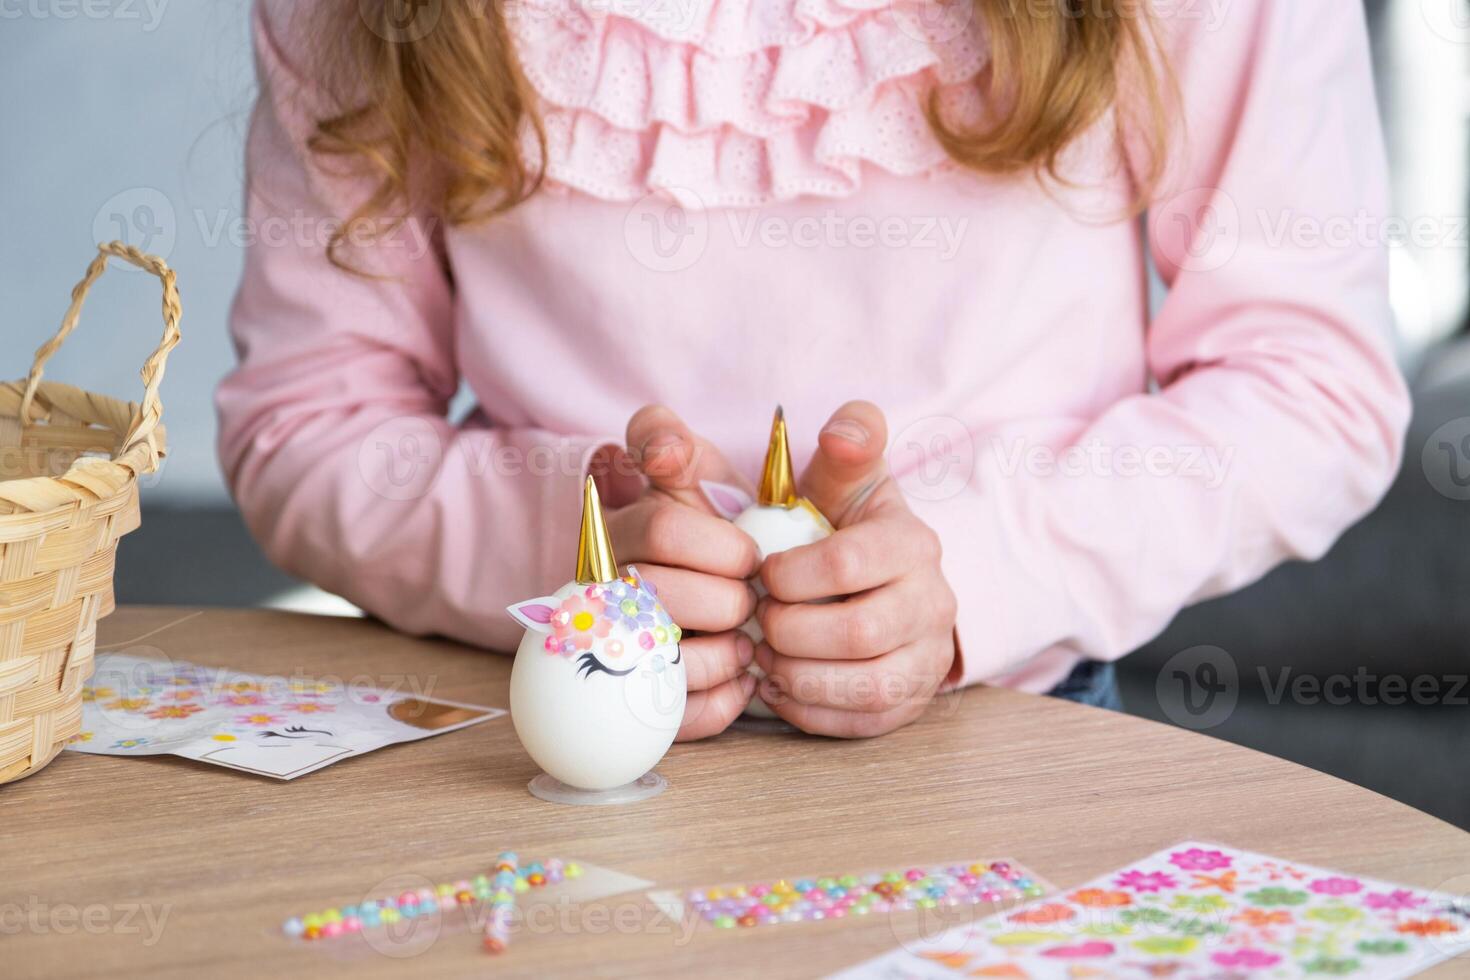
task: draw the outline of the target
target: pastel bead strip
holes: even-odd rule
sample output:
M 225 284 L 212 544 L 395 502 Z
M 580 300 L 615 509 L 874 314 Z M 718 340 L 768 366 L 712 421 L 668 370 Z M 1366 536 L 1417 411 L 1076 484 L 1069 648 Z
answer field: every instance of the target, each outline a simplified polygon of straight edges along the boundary
M 498 903 L 500 908 L 514 907 L 515 896 L 546 885 L 580 877 L 584 870 L 576 863 L 559 859 L 531 862 L 521 867 L 509 852 L 501 855 L 495 868 L 474 877 L 365 901 L 357 905 L 348 905 L 288 918 L 282 925 L 282 931 L 287 937 L 309 940 L 330 939 L 390 925 L 401 920 L 433 915 L 459 907 L 467 907 L 477 903 L 488 906 L 492 921 Z
M 1020 867 L 1004 860 L 963 864 L 755 883 L 689 890 L 684 896 L 687 907 L 714 928 L 730 929 L 870 915 L 918 909 L 1018 902 L 1044 895 L 1048 888 Z

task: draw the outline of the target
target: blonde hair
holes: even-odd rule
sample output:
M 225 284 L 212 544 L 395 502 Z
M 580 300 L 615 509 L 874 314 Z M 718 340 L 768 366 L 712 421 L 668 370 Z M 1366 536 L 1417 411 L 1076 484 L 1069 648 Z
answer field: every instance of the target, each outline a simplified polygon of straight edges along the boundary
M 361 228 L 396 227 L 411 208 L 424 208 L 451 226 L 479 222 L 515 207 L 538 190 L 543 173 L 528 169 L 521 152 L 522 130 L 528 121 L 546 159 L 535 94 L 521 72 L 497 0 L 446 0 L 436 6 L 437 22 L 420 36 L 407 36 L 391 17 L 393 0 L 328 0 L 323 6 L 323 66 L 331 91 L 351 92 L 338 113 L 319 119 L 308 146 L 318 155 L 347 159 L 373 178 L 374 190 L 330 241 L 331 261 L 345 269 L 341 246 Z M 966 128 L 945 120 L 936 91 L 925 110 L 939 145 L 960 165 L 983 174 L 1043 173 L 1059 180 L 1062 151 L 1115 108 L 1121 137 L 1142 150 L 1134 176 L 1138 189 L 1133 209 L 1141 209 L 1158 177 L 1166 143 L 1168 71 L 1155 60 L 1153 19 L 1146 0 L 971 0 L 988 33 L 991 62 L 976 84 L 985 86 L 987 116 L 982 125 Z

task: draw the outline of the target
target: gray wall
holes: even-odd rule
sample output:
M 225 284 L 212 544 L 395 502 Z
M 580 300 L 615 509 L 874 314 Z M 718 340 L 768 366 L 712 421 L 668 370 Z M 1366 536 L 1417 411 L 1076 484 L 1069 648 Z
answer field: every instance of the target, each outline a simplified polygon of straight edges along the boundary
M 171 358 L 164 388 L 165 419 L 174 451 L 149 496 L 153 503 L 218 503 L 227 499 L 214 459 L 211 390 L 233 359 L 224 324 L 241 265 L 232 230 L 240 221 L 243 133 L 255 90 L 248 37 L 248 0 L 0 0 L 0 217 L 0 379 L 25 376 L 35 348 L 54 331 L 98 240 L 118 238 L 162 255 L 177 269 L 184 306 L 183 342 Z M 152 278 L 116 263 L 94 290 L 77 333 L 48 366 L 47 377 L 135 400 L 140 393 L 138 369 L 161 333 L 157 284 Z

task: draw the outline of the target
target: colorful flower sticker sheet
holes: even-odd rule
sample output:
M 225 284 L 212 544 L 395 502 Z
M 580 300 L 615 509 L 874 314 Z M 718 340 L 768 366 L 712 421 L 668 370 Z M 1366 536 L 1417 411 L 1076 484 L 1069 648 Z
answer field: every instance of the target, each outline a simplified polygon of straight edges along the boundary
M 1176 980 L 1238 980 L 1313 977 L 1394 978 L 1410 976 L 1448 958 L 1470 951 L 1470 908 L 1450 896 L 1329 871 L 1224 846 L 1192 842 L 1177 845 L 1075 889 L 945 932 L 836 975 L 847 980 L 937 980 L 956 977 L 1063 978 L 1172 978 Z
M 70 749 L 91 754 L 122 755 L 171 754 L 281 779 L 295 778 L 348 757 L 388 745 L 440 734 L 503 715 L 505 710 L 457 703 L 361 684 L 313 678 L 268 676 L 120 653 L 98 655 L 92 679 L 84 686 L 82 731 Z

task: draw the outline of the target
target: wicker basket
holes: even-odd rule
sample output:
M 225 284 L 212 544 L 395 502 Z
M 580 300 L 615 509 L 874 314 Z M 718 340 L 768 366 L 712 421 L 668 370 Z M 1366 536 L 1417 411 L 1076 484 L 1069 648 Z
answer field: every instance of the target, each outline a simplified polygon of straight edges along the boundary
M 55 336 L 38 350 L 27 381 L 0 384 L 0 784 L 21 778 L 42 769 L 80 730 L 82 685 L 92 672 L 96 621 L 114 608 L 112 581 L 117 539 L 139 525 L 138 476 L 155 471 L 165 450 L 159 391 L 167 356 L 179 339 L 180 304 L 173 271 L 161 260 L 116 241 L 103 246 L 72 294 L 72 302 Z M 140 405 L 41 379 L 45 363 L 76 326 L 85 296 L 112 256 L 151 272 L 163 282 L 164 338 L 143 367 L 144 397 Z

